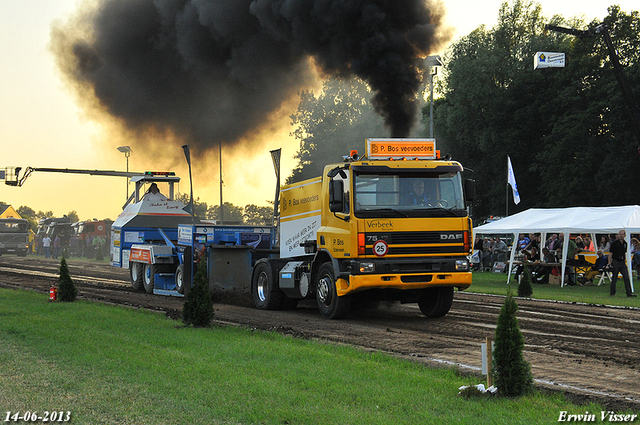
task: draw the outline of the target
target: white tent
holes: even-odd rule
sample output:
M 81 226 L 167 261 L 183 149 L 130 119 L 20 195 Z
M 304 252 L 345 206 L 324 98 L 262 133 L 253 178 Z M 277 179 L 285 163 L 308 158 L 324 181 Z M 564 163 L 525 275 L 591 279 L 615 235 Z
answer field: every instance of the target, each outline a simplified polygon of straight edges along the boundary
M 519 233 L 542 233 L 542 244 L 546 239 L 546 233 L 564 233 L 565 240 L 569 240 L 569 235 L 577 233 L 588 233 L 594 235 L 598 233 L 616 233 L 623 228 L 626 232 L 626 241 L 630 249 L 630 233 L 640 233 L 640 206 L 634 205 L 632 206 L 608 207 L 580 207 L 549 209 L 530 209 L 522 212 L 475 228 L 473 233 L 480 234 L 514 234 L 514 242 L 511 252 L 511 264 L 514 259 L 518 237 Z M 633 291 L 633 281 L 631 269 L 631 252 L 627 251 L 627 265 Z M 562 269 L 565 270 L 568 244 L 563 244 Z M 597 241 L 592 235 L 593 242 L 597 247 Z M 562 285 L 564 285 L 564 273 L 562 273 Z

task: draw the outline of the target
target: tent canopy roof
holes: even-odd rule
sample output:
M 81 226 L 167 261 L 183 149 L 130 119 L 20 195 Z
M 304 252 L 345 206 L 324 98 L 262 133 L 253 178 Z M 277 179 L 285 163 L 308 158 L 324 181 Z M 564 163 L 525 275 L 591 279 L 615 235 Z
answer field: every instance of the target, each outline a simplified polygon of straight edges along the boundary
M 533 208 L 522 212 L 475 228 L 473 232 L 483 234 L 514 233 L 616 233 L 623 228 L 628 233 L 640 233 L 640 206 L 634 205 L 632 206 L 606 207 L 579 207 L 548 209 Z

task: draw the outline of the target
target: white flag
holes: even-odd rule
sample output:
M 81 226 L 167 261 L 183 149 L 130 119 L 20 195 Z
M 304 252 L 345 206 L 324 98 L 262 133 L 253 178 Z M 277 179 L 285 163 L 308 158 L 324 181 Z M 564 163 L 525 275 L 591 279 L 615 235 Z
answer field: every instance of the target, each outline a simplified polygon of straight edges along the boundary
M 517 186 L 513 169 L 510 158 L 508 155 L 508 184 L 510 184 L 512 188 L 513 192 L 513 196 L 515 204 L 517 204 L 520 202 L 520 198 Z

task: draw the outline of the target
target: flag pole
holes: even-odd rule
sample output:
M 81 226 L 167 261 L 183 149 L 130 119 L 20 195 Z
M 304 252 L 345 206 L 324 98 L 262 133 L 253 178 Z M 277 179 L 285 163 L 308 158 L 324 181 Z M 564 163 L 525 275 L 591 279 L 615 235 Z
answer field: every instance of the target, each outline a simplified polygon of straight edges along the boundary
M 520 203 L 520 197 L 515 178 L 515 176 L 509 155 L 507 157 L 507 171 L 508 175 L 507 178 L 506 209 L 506 213 L 508 217 L 508 191 L 509 184 L 512 188 L 513 200 L 516 205 Z
M 189 206 L 190 212 L 192 219 L 193 224 L 195 224 L 195 213 L 193 196 L 192 173 L 190 155 L 190 149 L 188 144 L 182 146 L 188 166 L 190 183 L 190 195 Z
M 506 212 L 505 217 L 508 217 L 508 213 L 509 189 L 509 168 L 507 163 L 507 172 L 506 191 L 506 195 L 505 199 L 506 203 L 505 208 Z M 509 155 L 507 158 L 509 159 Z

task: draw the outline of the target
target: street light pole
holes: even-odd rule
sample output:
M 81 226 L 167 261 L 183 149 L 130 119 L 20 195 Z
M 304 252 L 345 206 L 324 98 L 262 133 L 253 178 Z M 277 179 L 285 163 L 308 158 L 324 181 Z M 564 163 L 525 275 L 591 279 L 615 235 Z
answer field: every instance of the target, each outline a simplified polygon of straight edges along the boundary
M 126 168 L 127 174 L 129 171 L 129 159 L 132 149 L 128 146 L 121 146 L 116 149 L 124 154 L 126 159 Z M 129 179 L 127 177 L 126 186 L 126 194 L 127 192 L 126 199 L 130 198 L 129 197 L 128 187 L 129 183 Z
M 432 55 L 425 58 L 425 62 L 429 69 L 430 98 L 430 138 L 434 138 L 433 108 L 433 78 L 437 73 L 437 67 L 443 65 L 440 55 Z M 432 67 L 434 70 L 433 74 L 431 71 Z

